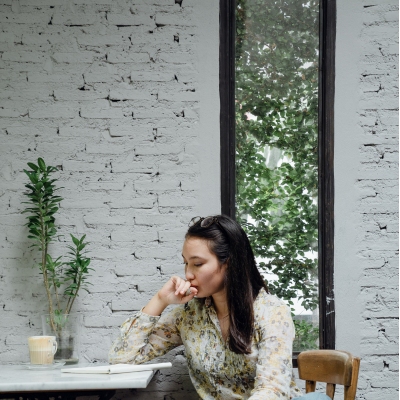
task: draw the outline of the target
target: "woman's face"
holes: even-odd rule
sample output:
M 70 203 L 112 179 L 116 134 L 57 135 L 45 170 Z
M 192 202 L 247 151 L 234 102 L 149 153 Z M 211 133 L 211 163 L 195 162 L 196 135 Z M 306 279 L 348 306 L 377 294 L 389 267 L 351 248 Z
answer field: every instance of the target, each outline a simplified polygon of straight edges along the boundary
M 186 279 L 190 282 L 192 287 L 195 287 L 198 291 L 196 297 L 202 298 L 211 296 L 225 292 L 224 285 L 224 280 L 226 272 L 226 264 L 220 265 L 216 255 L 210 252 L 209 248 L 205 240 L 198 238 L 189 238 L 185 240 L 183 247 L 182 254 L 185 266 L 185 273 Z

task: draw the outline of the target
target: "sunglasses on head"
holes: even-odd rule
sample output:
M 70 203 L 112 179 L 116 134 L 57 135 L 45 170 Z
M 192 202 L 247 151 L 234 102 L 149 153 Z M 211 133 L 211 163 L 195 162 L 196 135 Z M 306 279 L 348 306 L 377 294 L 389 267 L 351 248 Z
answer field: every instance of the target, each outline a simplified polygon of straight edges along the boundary
M 207 228 L 213 224 L 214 223 L 220 224 L 217 217 L 200 217 L 198 216 L 191 219 L 188 225 L 190 227 L 192 227 L 199 224 L 202 228 Z

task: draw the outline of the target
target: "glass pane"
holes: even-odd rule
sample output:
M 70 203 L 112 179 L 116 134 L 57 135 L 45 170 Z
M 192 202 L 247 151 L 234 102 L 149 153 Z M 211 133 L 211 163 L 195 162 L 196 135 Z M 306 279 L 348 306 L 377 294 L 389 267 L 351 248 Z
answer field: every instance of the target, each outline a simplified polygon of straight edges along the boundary
M 294 347 L 295 351 L 318 347 L 317 242 L 318 234 L 317 200 L 318 190 L 317 149 L 318 94 L 319 0 L 237 0 L 236 20 L 236 178 L 237 191 L 236 196 L 237 218 L 242 224 L 249 236 L 259 264 L 271 291 L 290 305 L 294 314 L 297 335 Z

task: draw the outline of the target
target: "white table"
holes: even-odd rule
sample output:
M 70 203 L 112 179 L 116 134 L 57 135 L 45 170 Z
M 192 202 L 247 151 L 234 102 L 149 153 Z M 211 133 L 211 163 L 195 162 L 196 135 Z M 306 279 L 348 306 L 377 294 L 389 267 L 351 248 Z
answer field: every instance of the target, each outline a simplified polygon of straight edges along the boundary
M 123 389 L 146 388 L 156 371 L 143 371 L 130 373 L 112 374 L 80 374 L 62 373 L 60 368 L 49 370 L 29 370 L 25 365 L 0 365 L 0 399 L 17 397 L 29 398 L 34 392 L 36 398 L 48 398 L 53 395 L 63 393 L 62 398 L 72 399 L 79 395 L 97 395 L 102 399 L 111 398 L 117 389 Z M 89 364 L 78 364 L 67 368 L 89 366 Z

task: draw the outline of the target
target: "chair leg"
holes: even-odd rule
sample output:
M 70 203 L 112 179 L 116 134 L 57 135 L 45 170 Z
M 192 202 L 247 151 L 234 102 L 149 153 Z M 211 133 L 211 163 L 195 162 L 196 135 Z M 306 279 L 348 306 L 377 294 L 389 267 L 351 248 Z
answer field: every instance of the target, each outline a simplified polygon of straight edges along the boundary
M 344 400 L 353 400 L 355 399 L 358 381 L 359 370 L 360 364 L 360 358 L 354 356 L 353 360 L 351 386 L 347 387 L 344 388 Z
M 306 380 L 306 393 L 313 392 L 315 392 L 316 385 L 316 381 L 312 381 Z
M 335 389 L 336 385 L 331 383 L 327 383 L 326 388 L 326 395 L 330 397 L 332 400 L 334 399 Z

